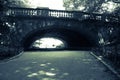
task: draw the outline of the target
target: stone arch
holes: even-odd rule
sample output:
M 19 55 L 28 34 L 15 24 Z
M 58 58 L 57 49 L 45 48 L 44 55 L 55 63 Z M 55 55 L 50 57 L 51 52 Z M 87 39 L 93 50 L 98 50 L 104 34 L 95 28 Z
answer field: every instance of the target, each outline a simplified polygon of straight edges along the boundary
M 47 27 L 33 30 L 26 35 L 25 36 L 22 40 L 21 42 L 22 46 L 25 50 L 28 49 L 32 42 L 33 42 L 39 38 L 46 37 L 52 37 L 60 39 L 67 42 L 67 49 L 80 49 L 93 47 L 97 45 L 97 43 L 93 37 L 92 34 L 87 33 L 87 35 L 85 30 L 85 32 L 81 30 L 82 31 L 78 30 L 79 31 L 75 30 L 74 30 L 68 27 L 64 28 L 66 27 L 58 27 L 54 26 L 51 26 Z

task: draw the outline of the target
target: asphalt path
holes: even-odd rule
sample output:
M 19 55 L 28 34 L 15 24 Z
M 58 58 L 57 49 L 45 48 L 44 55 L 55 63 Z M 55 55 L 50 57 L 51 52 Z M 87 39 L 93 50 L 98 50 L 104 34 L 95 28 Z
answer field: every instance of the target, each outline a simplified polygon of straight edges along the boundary
M 120 80 L 109 70 L 97 59 L 93 56 L 91 55 L 89 51 L 39 51 L 37 52 L 25 52 L 21 55 L 18 57 L 6 62 L 1 62 L 0 65 L 0 80 Z

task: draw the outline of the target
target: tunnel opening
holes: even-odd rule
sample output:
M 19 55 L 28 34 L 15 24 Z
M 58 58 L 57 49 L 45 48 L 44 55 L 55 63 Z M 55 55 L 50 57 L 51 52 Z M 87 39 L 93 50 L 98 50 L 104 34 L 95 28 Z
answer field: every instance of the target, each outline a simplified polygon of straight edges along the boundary
M 32 50 L 37 50 L 35 49 L 40 50 L 88 50 L 95 46 L 95 44 L 94 40 L 91 40 L 90 36 L 87 36 L 81 33 L 82 32 L 78 32 L 68 29 L 56 28 L 55 27 L 51 28 L 48 28 L 32 31 L 32 33 L 30 33 L 26 36 L 25 37 L 23 40 L 25 40 L 22 43 L 23 47 L 25 51 Z M 54 40 L 53 43 L 49 42 L 48 38 L 49 39 L 53 39 L 51 38 L 56 39 L 61 41 L 63 46 L 62 47 L 55 45 Z M 46 39 L 45 42 L 43 41 L 44 43 L 41 44 L 41 43 L 42 41 L 40 40 L 45 39 Z M 44 45 L 44 46 L 45 47 L 41 47 L 39 46 L 42 45 L 41 46 Z M 46 45 L 47 45 L 46 48 L 45 45 Z M 39 42 L 40 44 L 40 45 L 39 44 L 38 46 Z
M 66 42 L 63 40 L 58 38 L 52 37 L 44 37 L 40 38 L 36 40 L 32 43 L 30 47 L 31 49 L 35 49 L 38 50 L 39 49 L 44 50 L 47 49 L 45 50 L 49 49 L 50 51 L 50 49 L 54 50 L 57 49 L 55 50 L 65 49 L 67 46 Z

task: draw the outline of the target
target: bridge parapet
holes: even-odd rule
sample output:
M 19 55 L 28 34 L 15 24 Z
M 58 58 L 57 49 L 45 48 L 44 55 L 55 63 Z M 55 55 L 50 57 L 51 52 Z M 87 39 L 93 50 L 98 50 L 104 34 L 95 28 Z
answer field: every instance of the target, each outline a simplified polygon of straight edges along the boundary
M 90 19 L 103 21 L 108 22 L 120 22 L 120 16 L 117 16 L 109 14 L 102 14 L 90 13 L 78 11 L 72 11 L 58 10 L 43 9 L 37 8 L 36 9 L 30 8 L 9 8 L 8 10 L 4 12 L 5 16 L 20 17 L 50 17 L 61 18 L 65 18 L 74 19 L 81 20 Z

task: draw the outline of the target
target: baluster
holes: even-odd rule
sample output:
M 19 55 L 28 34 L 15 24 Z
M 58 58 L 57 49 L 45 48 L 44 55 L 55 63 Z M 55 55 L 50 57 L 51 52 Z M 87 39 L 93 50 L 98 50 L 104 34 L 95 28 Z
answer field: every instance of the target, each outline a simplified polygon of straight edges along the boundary
M 52 16 L 54 16 L 54 11 L 52 11 Z
M 25 15 L 28 16 L 27 12 L 30 10 L 25 10 Z
M 38 14 L 39 10 L 36 11 L 36 16 L 38 16 Z
M 36 16 L 36 10 L 34 10 L 34 16 Z
M 72 18 L 75 16 L 73 15 L 75 14 L 71 13 L 72 14 Z
M 27 10 L 29 17 L 31 15 L 30 12 L 32 10 Z
M 59 13 L 58 16 L 59 17 L 61 17 L 61 13 L 63 12 L 57 12 Z
M 52 16 L 54 16 L 54 10 L 52 13 Z
M 53 15 L 55 18 L 55 12 L 54 10 Z
M 23 14 L 27 16 L 26 11 L 27 13 L 27 10 L 23 11 L 26 13 Z
M 29 10 L 26 10 L 26 15 L 29 15 Z
M 29 10 L 25 10 L 25 14 L 27 17 L 27 11 Z
M 51 17 L 53 13 L 51 10 Z
M 69 18 L 73 17 L 72 16 L 71 13 L 67 13 L 69 14 Z
M 22 14 L 26 16 L 26 10 L 24 10 L 24 14 Z
M 40 10 L 37 10 L 37 16 L 39 16 L 41 12 Z
M 55 17 L 58 17 L 59 16 L 59 12 L 57 11 L 55 11 Z
M 61 17 L 62 13 L 63 12 L 59 12 L 59 17 Z
M 56 16 L 57 18 L 59 14 L 57 10 L 56 12 Z
M 64 11 L 65 15 L 65 19 L 67 17 L 67 13 L 65 12 Z
M 58 17 L 60 17 L 61 12 L 58 12 Z
M 58 12 L 54 11 L 54 15 L 56 18 L 57 14 L 57 13 Z
M 65 17 L 65 14 L 64 11 L 62 17 Z
M 32 10 L 35 12 L 32 14 L 36 15 L 36 10 Z
M 54 10 L 53 14 L 54 18 L 56 16 L 56 12 Z
M 56 18 L 57 14 L 57 13 L 58 12 L 54 11 L 54 15 Z
M 36 16 L 38 16 L 38 10 L 36 10 Z
M 68 13 L 64 12 L 66 13 L 66 19 L 68 17 Z
M 64 11 L 64 16 L 62 17 L 66 18 L 66 13 Z
M 29 10 L 25 10 L 25 15 L 28 16 L 29 14 Z
M 53 15 L 55 18 L 55 11 L 53 11 Z
M 30 16 L 32 15 L 32 10 L 29 10 Z
M 28 10 L 29 16 L 31 16 L 31 10 Z
M 73 17 L 72 16 L 71 12 L 70 14 L 69 12 L 69 18 Z
M 69 14 L 69 18 L 73 17 L 72 16 L 71 13 L 67 13 Z
M 54 16 L 57 17 L 57 11 L 54 11 Z
M 34 10 L 32 10 L 32 17 L 34 14 Z
M 31 17 L 33 14 L 33 10 L 31 10 Z
M 42 16 L 43 9 L 42 11 L 41 9 L 41 14 L 40 15 Z
M 40 10 L 39 15 L 42 15 L 42 10 Z
M 58 17 L 60 17 L 60 13 L 62 13 L 58 11 Z
M 68 15 L 65 11 L 66 15 L 66 17 L 67 19 Z
M 33 15 L 33 11 L 31 10 L 30 14 L 31 12 L 31 17 Z
M 63 17 L 64 15 L 64 13 L 62 11 L 60 17 Z
M 22 13 L 22 15 L 25 15 L 25 10 L 23 10 Z
M 61 17 L 61 13 L 63 12 L 59 12 L 59 15 L 57 16 Z
M 28 16 L 29 15 L 30 17 L 30 10 L 26 10 Z
M 67 14 L 68 18 L 71 18 L 71 14 L 67 12 L 68 16 Z
M 53 15 L 55 18 L 55 11 L 53 11 Z
M 37 11 L 39 10 L 36 10 L 36 17 L 37 15 Z
M 60 12 L 59 17 L 62 17 L 63 13 L 64 12 Z
M 42 11 L 41 9 L 39 15 L 42 15 Z
M 66 15 L 66 17 L 67 19 L 68 15 L 65 11 Z
M 29 15 L 30 17 L 31 15 L 31 10 L 28 11 Z
M 59 16 L 62 17 L 63 13 L 64 12 L 60 12 Z
M 27 10 L 24 10 L 24 15 L 28 16 L 27 15 Z
M 53 11 L 51 11 L 51 16 L 53 16 Z
M 51 16 L 51 11 L 49 11 L 49 16 Z
M 25 15 L 25 10 L 23 8 L 22 13 L 22 15 Z
M 32 15 L 33 17 L 33 10 L 31 10 Z
M 70 17 L 69 16 L 69 13 L 65 12 L 66 14 L 66 18 Z
M 35 10 L 31 10 L 33 11 L 33 17 L 35 14 Z
M 67 13 L 69 14 L 68 17 L 71 18 L 71 13 Z

